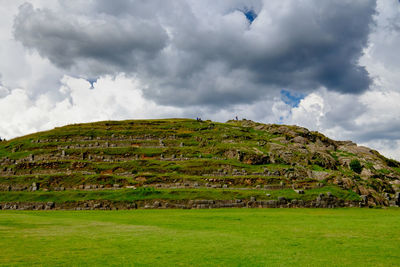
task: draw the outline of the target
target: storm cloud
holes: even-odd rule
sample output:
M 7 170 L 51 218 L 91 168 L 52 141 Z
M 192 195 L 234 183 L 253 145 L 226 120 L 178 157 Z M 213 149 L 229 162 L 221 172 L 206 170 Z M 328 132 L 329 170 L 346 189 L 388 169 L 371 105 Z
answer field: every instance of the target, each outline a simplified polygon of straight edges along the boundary
M 62 15 L 62 12 L 57 13 L 46 9 L 42 10 L 35 10 L 31 4 L 27 3 L 21 6 L 18 15 L 15 20 L 15 38 L 22 41 L 25 46 L 36 50 L 44 57 L 48 57 L 50 61 L 59 67 L 68 69 L 74 66 L 79 68 L 86 65 L 88 74 L 102 74 L 110 72 L 134 71 L 136 63 L 144 62 L 154 57 L 166 45 L 167 35 L 164 29 L 158 24 L 149 20 L 141 20 L 134 17 L 127 19 L 120 19 L 109 16 L 88 17 L 72 15 Z
M 144 96 L 161 104 L 179 106 L 204 105 L 219 107 L 252 102 L 264 98 L 266 94 L 278 94 L 282 88 L 306 93 L 321 87 L 335 92 L 358 94 L 367 90 L 372 81 L 365 67 L 357 64 L 367 44 L 376 4 L 374 0 L 350 1 L 293 1 L 289 0 L 257 1 L 205 1 L 202 5 L 197 1 L 120 1 L 60 1 L 58 7 L 51 9 L 39 9 L 28 3 L 21 6 L 14 22 L 14 37 L 25 46 L 34 50 L 70 75 L 91 79 L 104 74 L 115 75 L 122 73 L 134 76 L 147 85 Z M 247 19 L 250 11 L 253 19 Z

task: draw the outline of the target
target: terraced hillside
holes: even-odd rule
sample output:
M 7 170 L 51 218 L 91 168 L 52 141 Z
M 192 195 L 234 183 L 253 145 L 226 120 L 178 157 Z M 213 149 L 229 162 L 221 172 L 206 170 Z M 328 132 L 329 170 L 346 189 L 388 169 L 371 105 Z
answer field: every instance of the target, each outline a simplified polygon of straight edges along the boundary
M 375 151 L 348 141 L 334 141 L 321 134 L 300 127 L 257 123 L 245 120 L 220 123 L 187 119 L 167 119 L 160 120 L 110 121 L 71 125 L 6 141 L 0 142 L 0 207 L 4 209 L 39 209 L 46 208 L 85 209 L 100 208 L 104 209 L 119 208 L 166 208 L 170 207 L 187 208 L 232 207 L 304 207 L 365 206 L 394 206 L 399 204 L 400 178 L 400 163 L 386 158 Z

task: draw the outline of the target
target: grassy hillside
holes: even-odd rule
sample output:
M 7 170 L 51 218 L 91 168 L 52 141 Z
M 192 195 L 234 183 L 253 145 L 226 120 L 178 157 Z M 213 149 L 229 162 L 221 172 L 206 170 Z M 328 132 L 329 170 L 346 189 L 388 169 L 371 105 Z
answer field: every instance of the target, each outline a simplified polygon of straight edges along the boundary
M 348 141 L 334 141 L 319 133 L 295 126 L 261 124 L 246 120 L 223 123 L 185 119 L 158 120 L 110 121 L 65 126 L 0 143 L 0 178 L 1 202 L 39 201 L 44 200 L 62 202 L 82 199 L 124 201 L 138 200 L 136 196 L 144 193 L 139 188 L 152 188 L 146 194 L 147 199 L 199 199 L 204 198 L 218 200 L 250 199 L 254 196 L 261 200 L 277 199 L 280 195 L 289 199 L 308 200 L 309 195 L 319 197 L 311 192 L 333 195 L 344 200 L 361 201 L 363 205 L 396 205 L 399 201 L 400 163 L 386 158 L 375 151 Z

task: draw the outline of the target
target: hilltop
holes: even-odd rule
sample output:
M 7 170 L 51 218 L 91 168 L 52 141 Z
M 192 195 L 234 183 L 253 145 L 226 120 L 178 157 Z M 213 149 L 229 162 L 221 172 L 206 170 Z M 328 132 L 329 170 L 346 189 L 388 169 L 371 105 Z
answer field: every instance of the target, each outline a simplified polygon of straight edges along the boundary
M 296 126 L 257 123 L 249 120 L 229 121 L 225 123 L 187 119 L 109 121 L 70 125 L 9 140 L 0 143 L 0 209 L 36 209 L 63 208 L 67 209 L 118 208 L 152 208 L 261 207 L 326 207 L 349 206 L 394 206 L 399 204 L 400 178 L 400 163 L 384 157 L 376 151 L 349 141 L 335 141 L 319 133 Z

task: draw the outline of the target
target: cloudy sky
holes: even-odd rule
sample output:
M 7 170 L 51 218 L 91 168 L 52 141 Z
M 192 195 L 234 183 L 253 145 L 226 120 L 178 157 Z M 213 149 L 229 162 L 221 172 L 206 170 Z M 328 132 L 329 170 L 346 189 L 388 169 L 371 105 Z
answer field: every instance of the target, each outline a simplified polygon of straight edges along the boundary
M 400 4 L 398 0 L 232 0 L 228 1 L 202 0 L 114 0 L 53 0 L 0 0 L 0 137 L 10 138 L 71 123 L 82 122 L 142 118 L 199 117 L 223 122 L 236 116 L 266 123 L 294 124 L 317 130 L 334 139 L 349 140 L 377 149 L 385 155 L 400 160 Z

